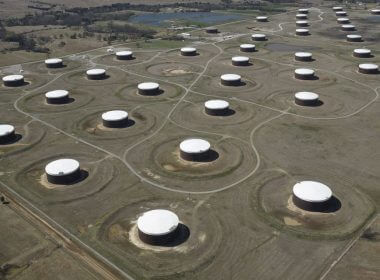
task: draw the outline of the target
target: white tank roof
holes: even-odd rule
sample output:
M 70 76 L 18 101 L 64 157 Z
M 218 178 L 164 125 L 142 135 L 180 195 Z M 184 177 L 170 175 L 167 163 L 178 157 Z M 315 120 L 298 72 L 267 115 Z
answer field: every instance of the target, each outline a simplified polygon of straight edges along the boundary
M 360 69 L 367 70 L 376 70 L 378 69 L 378 65 L 370 63 L 363 63 L 365 64 L 360 64 L 359 67 Z
M 183 47 L 182 49 L 181 47 L 181 52 L 186 52 L 184 53 L 189 52 L 195 52 L 196 50 L 196 48 L 192 47 Z
M 308 52 L 296 52 L 295 55 L 297 57 L 301 57 L 303 58 L 308 57 L 312 57 L 312 53 Z
M 157 89 L 159 88 L 159 84 L 154 82 L 146 82 L 138 84 L 138 89 L 143 90 L 152 90 Z
M 302 21 L 296 21 L 296 24 L 308 24 L 309 22 L 305 20 L 300 20 Z
M 371 12 L 376 13 L 380 13 L 380 9 L 372 9 Z
M 348 14 L 344 11 L 338 11 L 337 10 L 336 15 L 345 15 Z
M 370 54 L 371 52 L 371 50 L 370 49 L 360 48 L 358 49 L 354 49 L 354 53 L 359 54 Z
M 309 17 L 305 14 L 298 14 L 297 13 L 296 18 L 306 18 Z
M 119 121 L 127 118 L 128 117 L 128 113 L 126 111 L 120 110 L 111 110 L 113 111 L 109 111 L 102 114 L 102 119 L 106 121 Z
M 236 74 L 223 74 L 222 76 L 221 74 L 221 79 L 225 81 L 236 81 L 241 80 L 241 76 Z
M 61 98 L 65 97 L 69 95 L 69 92 L 66 90 L 52 90 L 54 91 L 50 91 L 45 94 L 45 97 L 48 98 L 54 99 L 55 98 Z
M 118 51 L 117 53 L 116 51 L 116 56 L 130 56 L 134 53 L 131 51 Z
M 251 48 L 255 48 L 255 45 L 253 44 L 242 44 L 241 43 L 240 48 L 246 49 L 244 48 L 249 48 L 247 49 Z
M 174 213 L 168 210 L 158 209 L 154 210 L 151 210 L 144 213 L 138 218 L 137 225 L 138 229 L 145 234 L 153 236 L 159 236 L 168 234 L 174 231 L 178 227 L 179 221 L 178 216 Z
M 252 34 L 251 37 L 254 38 L 264 38 L 267 36 L 264 34 Z
M 296 29 L 296 32 L 301 33 L 308 33 L 309 31 L 309 29 Z
M 192 139 L 187 139 L 181 142 L 180 145 L 180 150 L 186 153 L 193 154 L 198 154 L 206 152 L 210 149 L 210 145 L 211 146 L 209 142 L 205 140 L 197 138 L 190 138 Z
M 349 21 L 349 18 L 344 17 L 342 18 L 337 18 L 337 21 L 340 22 L 345 22 Z
M 333 10 L 341 10 L 344 9 L 340 6 L 335 6 L 334 5 Z
M 260 20 L 261 18 L 261 20 L 268 19 L 268 17 L 266 16 L 257 16 L 256 19 Z
M 304 201 L 315 203 L 322 202 L 324 202 L 328 200 L 332 197 L 332 193 L 331 189 L 327 186 L 321 183 L 313 181 L 303 181 L 294 185 L 293 190 L 293 194 L 298 198 Z
M 247 62 L 249 61 L 249 57 L 243 56 L 234 56 L 236 57 L 232 57 L 232 61 L 237 62 Z
M 216 100 L 209 100 L 204 103 L 205 107 L 212 110 L 218 110 L 227 109 L 229 106 L 229 102 L 223 100 L 219 100 L 215 99 Z
M 305 68 L 299 68 L 295 70 L 295 73 L 299 75 L 312 75 L 316 72 L 314 70 Z
M 45 62 L 45 64 L 55 64 L 62 63 L 63 60 L 59 58 L 49 58 L 51 59 L 46 59 Z
M 91 69 L 86 71 L 87 75 L 98 75 L 105 74 L 106 70 L 104 69 Z
M 305 8 L 301 8 L 297 10 L 299 11 L 297 12 L 307 12 L 310 10 Z
M 15 129 L 14 126 L 7 124 L 0 124 L 0 137 L 6 136 L 14 132 Z
M 3 81 L 6 82 L 10 82 L 19 81 L 23 79 L 25 77 L 22 75 L 14 74 L 16 75 L 9 75 L 2 78 Z
M 350 34 L 345 37 L 352 39 L 358 39 L 363 37 L 360 35 L 354 34 Z
M 61 159 L 53 161 L 46 165 L 45 170 L 45 171 L 48 175 L 55 176 L 63 176 L 71 174 L 77 171 L 78 170 L 80 166 L 78 161 L 73 159 Z
M 311 92 L 298 92 L 295 94 L 295 98 L 299 100 L 308 101 L 317 100 L 319 97 L 319 95 L 315 93 Z

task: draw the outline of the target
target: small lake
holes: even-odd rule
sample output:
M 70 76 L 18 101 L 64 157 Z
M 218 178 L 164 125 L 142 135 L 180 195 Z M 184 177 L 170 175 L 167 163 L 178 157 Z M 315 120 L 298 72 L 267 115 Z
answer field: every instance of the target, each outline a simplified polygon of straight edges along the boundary
M 170 25 L 172 21 L 176 22 L 181 21 L 186 21 L 211 25 L 216 24 L 244 19 L 244 16 L 239 15 L 235 14 L 219 13 L 215 12 L 179 12 L 177 13 L 146 13 L 133 16 L 129 19 L 130 22 L 147 25 L 158 26 L 165 26 Z

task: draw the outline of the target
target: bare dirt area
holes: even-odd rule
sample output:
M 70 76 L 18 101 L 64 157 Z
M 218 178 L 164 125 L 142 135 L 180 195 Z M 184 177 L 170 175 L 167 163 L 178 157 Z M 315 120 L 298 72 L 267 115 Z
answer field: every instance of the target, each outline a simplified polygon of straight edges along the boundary
M 346 8 L 353 22 L 369 41 L 354 43 L 346 41 L 330 6 L 310 8 L 309 16 L 311 36 L 295 36 L 295 10 L 271 16 L 267 23 L 259 23 L 253 18 L 217 26 L 220 33 L 210 34 L 200 29 L 191 32 L 190 38 L 179 41 L 153 40 L 115 45 L 113 50 L 133 50 L 133 60 L 120 60 L 106 47 L 93 46 L 93 50 L 82 52 L 79 43 L 73 47 L 73 54 L 63 56 L 64 68 L 48 69 L 39 56 L 27 63 L 18 63 L 19 51 L 9 55 L 0 75 L 23 74 L 26 82 L 14 87 L 0 85 L 1 122 L 14 125 L 17 136 L 12 142 L 0 144 L 0 191 L 10 197 L 10 204 L 1 204 L 1 275 L 8 279 L 40 279 L 44 277 L 63 279 L 166 279 L 279 279 L 306 280 L 379 278 L 379 193 L 380 135 L 379 114 L 380 74 L 362 74 L 357 71 L 360 62 L 380 64 L 380 49 L 375 39 L 378 24 L 368 20 L 369 11 Z M 141 240 L 136 222 L 143 212 L 155 209 L 166 209 L 178 214 L 180 229 L 174 239 L 163 246 L 151 245 Z M 293 200 L 292 186 L 302 180 L 319 181 L 331 187 L 333 203 L 323 211 L 308 211 L 297 206 Z M 71 158 L 80 161 L 81 177 L 69 184 L 58 185 L 49 182 L 45 170 L 46 164 L 60 158 Z M 182 140 L 201 137 L 211 144 L 208 160 L 192 161 L 182 158 L 179 147 Z M 102 118 L 103 112 L 121 109 L 128 112 L 127 125 L 110 128 Z M 212 116 L 205 109 L 205 102 L 212 99 L 228 100 L 229 106 L 225 114 Z M 319 94 L 319 101 L 314 107 L 296 104 L 294 94 L 300 90 Z M 58 89 L 69 90 L 70 100 L 64 104 L 48 104 L 44 93 Z M 310 80 L 300 80 L 293 75 L 296 68 L 312 68 L 316 75 Z M 96 80 L 89 79 L 85 71 L 95 68 L 106 69 L 106 76 Z M 361 47 L 371 48 L 373 56 L 369 58 L 353 57 L 352 50 Z M 151 95 L 137 88 L 143 82 L 158 83 L 160 88 Z M 296 61 L 293 54 L 299 51 L 312 52 L 313 60 L 306 62 Z M 234 66 L 231 60 L 233 56 L 247 56 L 251 62 L 246 66 Z M 220 79 L 223 74 L 241 75 L 241 81 L 229 85 Z M 196 56 L 182 56 L 179 49 L 189 45 L 197 49 Z M 243 43 L 256 44 L 256 52 L 242 52 L 239 47 Z M 251 41 L 252 32 L 267 34 L 267 41 Z

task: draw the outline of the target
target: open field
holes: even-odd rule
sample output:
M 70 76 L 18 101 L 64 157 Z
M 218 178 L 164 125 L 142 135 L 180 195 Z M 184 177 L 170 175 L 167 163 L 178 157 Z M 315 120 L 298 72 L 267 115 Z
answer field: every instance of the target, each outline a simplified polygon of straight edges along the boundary
M 204 30 L 196 30 L 184 41 L 155 40 L 116 45 L 115 50 L 133 50 L 135 59 L 120 61 L 107 48 L 95 45 L 93 50 L 63 56 L 65 68 L 47 69 L 41 56 L 31 62 L 0 67 L 1 76 L 22 72 L 25 77 L 25 85 L 12 88 L 0 85 L 0 100 L 1 122 L 14 125 L 20 141 L 7 145 L 0 145 L 1 164 L 0 191 L 12 200 L 9 206 L 3 205 L 0 218 L 5 225 L 12 222 L 16 224 L 3 227 L 0 259 L 2 263 L 11 262 L 16 269 L 1 271 L 6 279 L 41 279 L 44 273 L 63 274 L 61 279 L 219 279 L 223 280 L 238 279 L 359 279 L 362 274 L 368 279 L 379 279 L 379 202 L 380 133 L 379 114 L 380 74 L 367 75 L 357 72 L 358 63 L 367 62 L 380 64 L 379 22 L 368 20 L 369 12 L 362 10 L 347 10 L 351 20 L 366 41 L 357 43 L 347 42 L 330 7 L 311 7 L 309 18 L 311 36 L 295 36 L 295 10 L 272 16 L 267 23 L 257 23 L 254 18 L 218 26 L 219 34 L 206 34 Z M 138 238 L 136 221 L 143 211 L 162 208 L 174 211 L 190 232 L 187 240 L 175 246 L 152 246 L 144 243 Z M 300 209 L 291 202 L 292 186 L 300 180 L 315 180 L 329 185 L 341 207 L 325 213 L 311 213 Z M 88 176 L 75 184 L 61 186 L 47 183 L 44 166 L 52 160 L 65 157 L 77 159 Z M 200 137 L 209 141 L 216 156 L 213 161 L 194 163 L 183 160 L 179 155 L 179 142 L 190 137 Z M 102 125 L 101 113 L 116 109 L 129 111 L 130 125 L 124 128 L 107 128 Z M 229 101 L 232 112 L 226 116 L 211 116 L 204 113 L 204 102 L 215 98 Z M 294 104 L 294 93 L 298 91 L 310 91 L 318 93 L 322 102 L 317 107 L 305 107 Z M 56 89 L 70 90 L 70 103 L 63 105 L 48 105 L 43 94 Z M 161 91 L 157 96 L 143 96 L 138 93 L 137 84 L 150 81 L 159 83 Z M 266 33 L 268 41 L 254 42 L 257 51 L 245 54 L 238 49 L 241 43 L 252 43 L 251 33 Z M 294 79 L 294 69 L 303 67 L 314 69 L 317 77 L 311 81 Z M 233 73 L 241 75 L 242 81 L 239 86 L 223 86 L 220 81 L 220 74 Z M 103 80 L 88 80 L 85 73 L 90 67 L 107 69 L 107 78 Z M 369 58 L 352 57 L 352 50 L 359 47 L 371 48 L 373 56 Z M 295 51 L 311 51 L 314 59 L 309 62 L 294 61 Z M 232 66 L 231 57 L 238 55 L 248 56 L 251 63 L 247 66 Z M 198 54 L 192 57 L 180 56 L 181 46 L 195 46 Z M 22 247 L 28 260 L 38 253 L 43 259 L 24 268 L 26 262 L 18 247 Z M 35 218 L 21 217 L 18 211 L 34 213 Z M 22 211 L 13 206 L 16 202 L 25 206 Z M 46 232 L 52 235 L 51 239 L 43 237 Z

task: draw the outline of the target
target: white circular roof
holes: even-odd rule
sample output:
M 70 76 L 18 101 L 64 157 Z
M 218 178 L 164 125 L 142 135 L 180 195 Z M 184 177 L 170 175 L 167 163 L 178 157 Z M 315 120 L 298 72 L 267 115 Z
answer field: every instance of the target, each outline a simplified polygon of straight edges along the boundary
M 251 37 L 254 38 L 264 38 L 267 36 L 264 34 L 252 34 Z
M 345 37 L 353 39 L 357 38 L 355 39 L 362 38 L 362 36 L 360 35 L 354 34 L 350 34 Z
M 296 29 L 296 32 L 301 33 L 307 33 L 310 31 L 307 29 Z
M 207 141 L 202 139 L 196 138 L 193 138 L 182 141 L 180 144 L 180 150 L 186 153 L 195 154 L 203 153 L 208 151 L 210 148 L 210 143 Z
M 371 52 L 371 50 L 363 48 L 359 48 L 361 49 L 354 49 L 354 53 L 361 54 L 370 54 Z
M 63 60 L 59 58 L 49 58 L 51 59 L 46 59 L 45 62 L 45 64 L 53 64 L 62 63 Z
M 117 53 L 116 51 L 116 56 L 130 56 L 134 53 L 131 51 L 118 51 Z
M 159 84 L 154 82 L 146 82 L 138 84 L 138 89 L 143 90 L 152 90 L 157 89 L 159 88 Z
M 297 14 L 296 17 L 299 18 L 307 18 L 307 15 L 305 14 Z
M 334 5 L 333 10 L 342 10 L 343 8 L 339 6 L 335 6 Z
M 345 25 L 341 25 L 343 26 L 341 27 L 346 29 L 347 28 L 348 29 L 355 28 L 355 25 L 347 24 L 343 24 Z
M 168 234 L 172 232 L 178 227 L 179 221 L 178 216 L 174 213 L 168 210 L 157 209 L 155 210 L 151 210 L 144 213 L 138 218 L 137 225 L 138 229 L 145 234 L 150 235 L 157 236 L 164 235 Z
M 87 75 L 98 75 L 105 74 L 106 70 L 104 69 L 91 69 L 86 71 Z
M 234 56 L 236 57 L 232 57 L 232 61 L 237 62 L 247 62 L 249 61 L 249 57 L 241 56 Z
M 371 12 L 378 13 L 380 13 L 380 9 L 372 9 Z
M 345 22 L 349 21 L 349 18 L 338 18 L 337 21 L 340 22 Z
M 8 82 L 19 81 L 23 79 L 25 77 L 22 75 L 15 74 L 17 75 L 9 75 L 2 78 L 2 79 L 4 82 Z
M 330 199 L 332 195 L 332 193 L 331 189 L 327 186 L 321 183 L 313 181 L 303 181 L 294 185 L 293 190 L 293 194 L 298 198 L 304 201 L 311 202 L 324 202 Z
M 65 97 L 69 95 L 69 92 L 66 90 L 52 90 L 54 91 L 50 91 L 45 94 L 45 97 L 48 98 L 54 99 L 55 98 L 61 98 Z
M 236 81 L 241 80 L 241 76 L 236 74 L 223 74 L 222 76 L 221 74 L 221 79 L 225 81 Z
M 360 64 L 359 67 L 360 69 L 369 70 L 376 70 L 378 69 L 378 65 L 370 63 L 366 63 L 364 64 Z
M 184 53 L 189 52 L 195 52 L 196 50 L 196 48 L 192 47 L 183 47 L 182 49 L 181 47 L 181 52 L 186 52 Z
M 295 94 L 295 98 L 299 100 L 308 101 L 317 100 L 319 97 L 319 95 L 315 93 L 311 92 L 298 92 Z
M 337 10 L 336 15 L 346 15 L 346 12 L 344 11 L 338 11 Z
M 0 124 L 0 137 L 2 137 L 10 134 L 13 133 L 15 129 L 14 126 L 7 124 Z
M 303 21 L 296 21 L 296 24 L 308 24 L 309 22 L 305 20 L 301 20 Z
M 106 121 L 119 121 L 127 118 L 128 117 L 128 113 L 126 111 L 120 110 L 112 110 L 114 111 L 109 111 L 102 114 L 102 119 Z
M 218 110 L 227 109 L 229 106 L 229 102 L 222 100 L 209 100 L 204 103 L 204 104 L 206 108 L 213 110 Z
M 295 70 L 295 73 L 301 75 L 312 75 L 316 72 L 314 70 L 305 68 L 299 68 Z
M 297 52 L 296 51 L 295 56 L 300 57 L 304 57 L 302 58 L 308 57 L 312 57 L 312 53 L 308 52 Z
M 242 49 L 247 48 L 255 48 L 255 45 L 253 44 L 242 44 L 241 43 L 240 48 L 244 48 Z
M 310 9 L 302 8 L 297 10 L 299 11 L 297 12 L 308 12 L 309 10 Z
M 261 20 L 259 19 L 263 20 L 269 18 L 266 16 L 257 16 L 256 19 Z
M 71 174 L 78 170 L 80 165 L 78 161 L 73 159 L 61 159 L 53 161 L 46 165 L 45 170 L 45 171 L 48 175 L 55 176 L 62 176 Z

